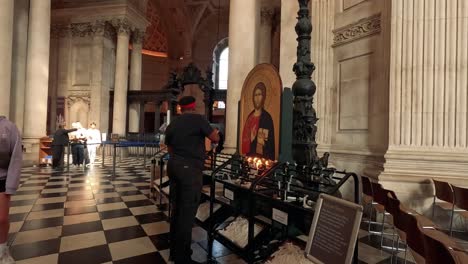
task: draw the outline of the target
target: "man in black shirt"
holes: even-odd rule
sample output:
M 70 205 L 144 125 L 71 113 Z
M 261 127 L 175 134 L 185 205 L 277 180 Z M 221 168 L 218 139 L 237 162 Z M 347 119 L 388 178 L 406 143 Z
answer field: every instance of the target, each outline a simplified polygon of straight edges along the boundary
M 195 113 L 195 98 L 191 96 L 185 96 L 178 101 L 182 111 L 182 115 L 174 119 L 167 128 L 165 134 L 165 142 L 168 147 L 170 158 L 168 164 L 168 175 L 171 181 L 171 195 L 173 203 L 174 212 L 171 220 L 171 256 L 174 260 L 175 264 L 180 264 L 195 263 L 191 259 L 191 234 L 192 228 L 199 203 L 202 186 L 202 171 L 204 166 L 205 154 L 205 137 L 207 137 L 213 142 L 219 142 L 218 131 L 213 129 L 205 118 L 201 115 Z
M 68 133 L 78 130 L 76 128 L 68 130 L 64 129 L 63 125 L 59 125 L 59 129 L 55 132 L 53 139 L 52 146 L 52 168 L 56 168 L 63 165 L 64 149 L 65 146 L 68 146 L 69 142 L 69 137 Z

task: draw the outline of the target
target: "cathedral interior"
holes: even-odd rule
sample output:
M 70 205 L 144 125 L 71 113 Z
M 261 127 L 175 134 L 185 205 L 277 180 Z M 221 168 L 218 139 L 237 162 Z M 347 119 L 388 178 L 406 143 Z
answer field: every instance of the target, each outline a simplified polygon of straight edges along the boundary
M 243 90 L 255 67 L 270 67 L 278 74 L 280 86 L 277 104 L 267 97 L 276 127 L 276 160 L 285 176 L 293 164 L 346 175 L 346 179 L 329 184 L 339 186 L 340 198 L 362 205 L 364 213 L 352 243 L 356 258 L 348 263 L 468 263 L 468 116 L 468 0 L 73 0 L 0 0 L 0 113 L 16 125 L 22 136 L 23 164 L 19 188 L 11 198 L 9 214 L 10 227 L 7 244 L 17 264 L 90 263 L 169 263 L 170 207 L 163 186 L 165 156 L 162 146 L 163 128 L 181 112 L 177 102 L 182 96 L 194 96 L 197 102 L 195 112 L 204 116 L 224 134 L 223 154 L 209 166 L 216 172 L 216 164 L 226 156 L 227 164 L 237 157 L 240 143 Z M 192 230 L 192 260 L 209 263 L 316 263 L 302 256 L 307 239 L 287 238 L 281 247 L 299 247 L 302 258 L 280 258 L 281 254 L 259 257 L 262 242 L 252 243 L 244 247 L 220 236 L 211 223 L 198 220 Z M 72 128 L 78 121 L 85 129 L 93 122 L 102 134 L 102 144 L 98 149 L 95 167 L 70 166 L 70 149 L 66 150 L 64 169 L 50 167 L 52 137 L 59 127 Z M 415 239 L 402 214 L 416 216 L 418 229 L 422 230 Z M 223 201 L 217 215 L 223 215 L 234 202 L 224 189 Z M 306 127 L 304 140 L 296 134 L 298 110 Z M 215 213 L 209 207 L 219 178 L 203 201 L 210 217 Z M 260 171 L 257 163 L 256 176 L 270 177 L 266 170 L 279 168 L 266 166 Z M 312 81 L 314 91 L 301 94 L 300 86 Z M 290 212 L 287 227 L 301 217 Z M 276 240 L 260 230 L 259 240 Z M 283 200 L 288 200 L 290 179 Z M 274 219 L 263 226 L 276 226 Z M 300 100 L 307 100 L 299 111 Z M 269 188 L 265 180 L 258 185 Z M 244 213 L 230 213 L 236 217 Z

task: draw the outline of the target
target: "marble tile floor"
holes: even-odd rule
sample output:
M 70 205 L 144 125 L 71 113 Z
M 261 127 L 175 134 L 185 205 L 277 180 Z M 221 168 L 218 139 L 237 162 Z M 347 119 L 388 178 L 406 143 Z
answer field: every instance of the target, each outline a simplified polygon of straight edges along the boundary
M 12 197 L 10 216 L 11 224 L 9 242 L 11 252 L 18 264 L 93 263 L 140 263 L 168 263 L 169 247 L 169 224 L 167 220 L 167 212 L 160 211 L 149 197 L 149 172 L 144 171 L 142 159 L 128 158 L 119 163 L 116 172 L 116 178 L 112 179 L 111 159 L 106 160 L 107 167 L 96 166 L 89 169 L 71 167 L 69 173 L 40 167 L 23 168 L 21 184 L 17 194 Z M 380 240 L 375 236 L 370 237 L 364 227 L 359 234 L 359 255 L 360 263 L 391 263 L 392 255 L 388 252 L 380 250 Z M 193 227 L 192 258 L 201 262 L 206 260 L 207 238 L 206 232 L 200 227 Z M 220 263 L 246 263 L 218 242 L 214 246 L 214 255 Z M 403 263 L 402 252 L 398 258 L 392 257 L 399 263 Z

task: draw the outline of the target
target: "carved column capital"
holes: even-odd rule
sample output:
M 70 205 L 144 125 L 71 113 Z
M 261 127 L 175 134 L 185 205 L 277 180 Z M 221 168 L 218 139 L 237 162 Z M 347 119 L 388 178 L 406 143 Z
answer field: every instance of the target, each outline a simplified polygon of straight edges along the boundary
M 106 28 L 106 22 L 102 20 L 96 20 L 92 25 L 92 32 L 94 36 L 104 36 Z
M 142 44 L 144 40 L 145 36 L 145 31 L 141 29 L 137 29 L 133 31 L 132 36 L 132 43 L 135 44 Z
M 52 24 L 51 27 L 51 38 L 61 38 L 66 37 L 70 35 L 71 31 L 70 25 L 56 24 Z
M 103 37 L 113 40 L 111 39 L 115 38 L 115 30 L 113 26 L 108 22 L 110 21 L 100 20 L 96 20 L 92 25 L 91 29 L 94 37 Z
M 116 19 L 112 20 L 112 24 L 116 30 L 118 35 L 130 35 L 131 31 L 131 25 L 129 21 L 125 18 L 121 19 Z
M 262 7 L 260 12 L 261 18 L 261 25 L 272 25 L 272 22 L 274 17 L 275 11 L 273 8 L 269 7 Z
M 73 37 L 85 37 L 91 35 L 92 35 L 92 28 L 91 23 L 73 23 L 75 24 L 71 24 L 70 29 L 71 27 L 71 33 Z

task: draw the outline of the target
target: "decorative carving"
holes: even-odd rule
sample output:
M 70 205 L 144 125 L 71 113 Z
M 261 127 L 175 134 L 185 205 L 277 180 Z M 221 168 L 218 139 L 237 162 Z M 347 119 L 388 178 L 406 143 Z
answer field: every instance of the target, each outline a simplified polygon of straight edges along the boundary
M 318 120 L 315 109 L 313 107 L 313 98 L 316 88 L 315 84 L 311 79 L 311 75 L 315 68 L 314 64 L 311 62 L 310 45 L 312 27 L 309 15 L 308 4 L 309 0 L 298 0 L 300 8 L 298 12 L 298 20 L 295 29 L 298 36 L 297 61 L 294 65 L 293 70 L 298 78 L 294 83 L 292 88 L 294 96 L 293 119 L 293 158 L 298 164 L 310 166 L 316 163 L 318 159 L 316 149 L 317 145 L 315 141 L 317 129 L 316 124 Z
M 324 157 L 321 157 L 318 161 L 316 165 L 319 167 L 317 168 L 324 169 L 328 167 L 328 160 L 330 155 L 329 152 L 325 152 L 323 156 Z
M 115 31 L 115 30 L 109 22 L 102 20 L 96 20 L 92 25 L 92 30 L 93 36 L 102 37 L 103 37 L 107 38 L 111 40 L 115 39 L 116 34 Z
M 70 95 L 67 98 L 67 105 L 69 109 L 73 104 L 74 104 L 79 101 L 81 101 L 85 103 L 90 107 L 91 100 L 90 99 L 90 92 L 88 91 L 72 91 Z
M 201 80 L 203 80 L 201 76 L 201 71 L 192 63 L 191 63 L 183 69 L 183 73 L 180 79 L 181 79 L 181 82 L 182 86 L 189 84 L 202 84 Z
M 145 31 L 140 29 L 136 29 L 132 34 L 132 43 L 135 44 L 142 44 L 144 40 L 145 36 Z
M 272 22 L 275 14 L 275 10 L 273 8 L 269 7 L 262 7 L 260 13 L 261 21 L 261 25 L 272 25 Z
M 121 34 L 125 35 L 129 35 L 131 31 L 131 25 L 128 20 L 129 19 L 123 18 L 121 19 L 116 19 L 112 20 L 112 24 L 115 28 L 117 32 L 118 35 L 122 35 Z
M 115 40 L 117 36 L 117 33 L 114 27 L 108 22 L 105 25 L 104 37 L 109 39 L 111 40 Z
M 52 24 L 51 29 L 51 38 L 61 38 L 69 36 L 71 32 L 70 25 L 54 24 Z
M 92 25 L 92 32 L 94 36 L 104 36 L 106 29 L 106 22 L 102 20 L 96 20 Z
M 167 89 L 179 89 L 180 91 L 181 84 L 180 86 L 180 81 L 177 77 L 177 72 L 173 71 L 171 71 L 169 76 L 168 83 L 162 88 Z
M 205 72 L 206 74 L 206 78 L 204 84 L 205 88 L 211 90 L 214 88 L 213 75 L 214 75 L 212 70 L 209 66 Z
M 294 83 L 292 88 L 295 96 L 312 96 L 315 92 L 315 84 L 311 80 L 311 75 L 315 68 L 314 64 L 311 62 L 310 45 L 312 27 L 310 19 L 309 12 L 307 4 L 310 0 L 299 0 L 300 5 L 300 9 L 298 12 L 298 21 L 295 27 L 295 30 L 298 36 L 297 58 L 297 62 L 294 64 L 293 69 L 297 77 L 297 81 Z
M 92 24 L 90 23 L 73 23 L 75 24 L 71 24 L 71 32 L 73 37 L 84 37 L 92 35 L 93 31 Z
M 210 67 L 206 70 L 206 80 L 201 76 L 201 72 L 192 62 L 183 69 L 183 72 L 179 78 L 174 70 L 171 72 L 167 83 L 163 88 L 163 90 L 169 90 L 176 96 L 181 93 L 184 89 L 184 85 L 195 84 L 204 92 L 205 112 L 209 120 L 211 120 L 212 112 L 212 105 L 214 101 L 214 97 L 222 99 L 221 101 L 225 101 L 226 97 L 226 92 L 224 91 L 220 93 L 215 93 L 213 79 L 213 73 Z
M 333 47 L 335 47 L 368 36 L 381 32 L 381 14 L 377 14 L 366 18 L 362 19 L 357 22 L 335 30 L 333 31 L 334 35 L 334 42 Z

